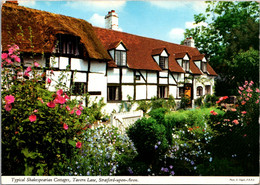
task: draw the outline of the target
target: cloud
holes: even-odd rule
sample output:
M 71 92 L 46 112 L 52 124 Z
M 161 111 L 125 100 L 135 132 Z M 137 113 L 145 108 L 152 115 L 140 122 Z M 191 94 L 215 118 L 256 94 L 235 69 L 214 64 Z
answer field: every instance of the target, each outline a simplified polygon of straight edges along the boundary
M 175 43 L 179 44 L 184 38 L 184 34 L 185 30 L 180 28 L 174 28 L 170 30 L 169 35 L 170 39 Z
M 89 20 L 90 23 L 95 26 L 101 27 L 105 27 L 105 21 L 104 16 L 98 15 L 100 14 L 94 13 L 96 14 L 93 14 L 91 18 Z
M 36 5 L 36 1 L 34 0 L 18 0 L 19 5 L 29 7 L 35 7 Z
M 201 12 L 205 10 L 207 6 L 208 5 L 204 2 L 206 1 L 148 1 L 154 6 L 156 6 L 160 8 L 171 10 L 173 10 L 181 8 L 190 8 L 197 12 Z
M 78 9 L 95 12 L 106 11 L 113 10 L 119 10 L 123 9 L 126 4 L 126 1 L 122 0 L 123 1 L 107 0 L 99 0 L 101 1 L 94 0 L 91 0 L 87 1 L 68 1 L 66 4 L 66 6 L 68 6 L 74 9 Z

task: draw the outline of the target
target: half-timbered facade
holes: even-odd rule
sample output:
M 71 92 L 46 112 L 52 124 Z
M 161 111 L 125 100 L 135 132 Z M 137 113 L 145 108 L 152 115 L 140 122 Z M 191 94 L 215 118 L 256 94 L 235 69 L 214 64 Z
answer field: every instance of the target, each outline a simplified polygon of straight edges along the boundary
M 108 113 L 119 109 L 120 102 L 128 100 L 128 95 L 134 100 L 149 100 L 153 97 L 163 98 L 167 98 L 171 95 L 178 101 L 184 95 L 189 95 L 192 104 L 194 99 L 206 94 L 212 94 L 213 90 L 215 73 L 204 56 L 194 46 L 194 42 L 191 37 L 185 41 L 186 45 L 181 45 L 118 31 L 118 17 L 114 10 L 108 13 L 106 23 L 107 28 L 94 27 L 86 21 L 70 17 L 32 9 L 20 6 L 15 3 L 8 2 L 4 4 L 2 8 L 2 48 L 3 52 L 8 51 L 8 45 L 15 43 L 19 46 L 22 53 L 21 57 L 24 68 L 31 66 L 36 59 L 45 70 L 38 73 L 46 72 L 47 76 L 44 80 L 51 77 L 52 81 L 48 87 L 51 91 L 55 91 L 55 87 L 58 83 L 62 82 L 68 90 L 71 89 L 72 94 L 72 98 L 81 98 L 82 94 L 89 93 L 91 98 L 103 98 L 106 104 L 106 112 Z M 33 53 L 34 58 L 31 57 Z

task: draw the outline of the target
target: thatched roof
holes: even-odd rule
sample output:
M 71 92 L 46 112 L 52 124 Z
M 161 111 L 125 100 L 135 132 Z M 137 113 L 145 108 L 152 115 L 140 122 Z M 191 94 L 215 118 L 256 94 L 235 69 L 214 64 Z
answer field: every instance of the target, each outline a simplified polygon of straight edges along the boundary
M 92 25 L 85 21 L 85 20 L 73 18 L 68 16 L 61 15 L 19 6 L 13 3 L 4 3 L 2 7 L 2 50 L 5 51 L 8 49 L 8 45 L 13 44 L 17 44 L 22 52 L 51 53 L 56 43 L 56 34 L 66 34 L 75 36 L 80 37 L 80 43 L 83 47 L 84 57 L 89 57 L 93 59 L 102 60 L 111 60 L 109 55 L 102 45 L 100 41 L 97 37 L 93 29 Z M 32 38 L 32 43 L 30 42 L 30 38 Z

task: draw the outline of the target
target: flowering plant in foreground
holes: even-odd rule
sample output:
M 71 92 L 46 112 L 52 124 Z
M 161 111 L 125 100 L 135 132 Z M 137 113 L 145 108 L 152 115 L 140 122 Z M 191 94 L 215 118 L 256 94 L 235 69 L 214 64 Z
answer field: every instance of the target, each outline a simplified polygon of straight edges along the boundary
M 4 175 L 59 175 L 63 174 L 63 170 L 66 166 L 66 162 L 75 152 L 79 152 L 82 145 L 82 131 L 86 127 L 87 123 L 88 110 L 82 108 L 80 104 L 76 101 L 71 101 L 67 93 L 60 89 L 55 92 L 51 92 L 46 89 L 46 84 L 43 80 L 45 74 L 42 68 L 40 68 L 38 63 L 34 62 L 32 66 L 23 67 L 20 62 L 18 46 L 14 45 L 9 48 L 8 53 L 2 53 L 2 65 L 3 69 L 2 74 L 3 78 L 2 83 L 2 113 L 2 142 L 3 156 L 2 163 Z M 68 108 L 75 111 L 71 114 Z

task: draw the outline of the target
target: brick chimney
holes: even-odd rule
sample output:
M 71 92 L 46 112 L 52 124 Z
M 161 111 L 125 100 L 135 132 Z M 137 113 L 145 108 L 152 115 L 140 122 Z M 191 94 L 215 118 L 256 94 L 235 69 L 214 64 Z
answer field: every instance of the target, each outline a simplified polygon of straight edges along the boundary
M 105 28 L 114 30 L 118 30 L 118 14 L 114 11 L 116 10 L 113 10 L 109 11 L 107 15 L 105 17 Z
M 191 37 L 187 38 L 186 39 L 184 42 L 184 45 L 188 46 L 196 48 L 195 47 L 195 42 L 193 38 Z
M 13 0 L 6 0 L 6 3 L 12 3 L 18 5 L 18 0 L 17 1 Z

